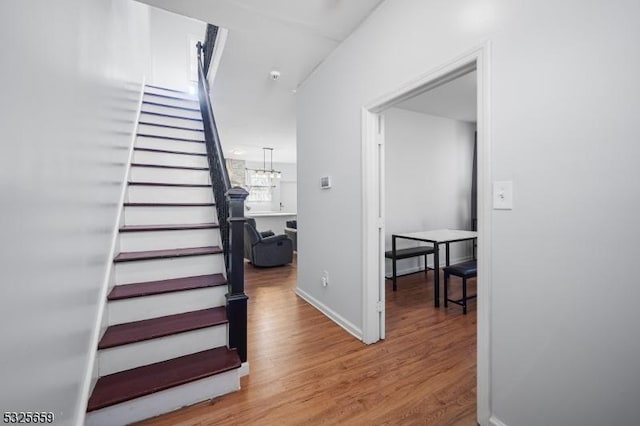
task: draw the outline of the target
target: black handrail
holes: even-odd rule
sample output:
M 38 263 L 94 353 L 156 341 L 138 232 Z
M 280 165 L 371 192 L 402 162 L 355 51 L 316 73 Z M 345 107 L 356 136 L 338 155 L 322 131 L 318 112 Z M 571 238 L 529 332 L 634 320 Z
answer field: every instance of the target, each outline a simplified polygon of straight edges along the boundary
M 244 291 L 244 209 L 244 202 L 248 195 L 247 191 L 239 187 L 232 188 L 230 181 L 214 116 L 210 98 L 208 84 L 202 56 L 203 47 L 202 43 L 198 42 L 198 87 L 200 108 L 202 114 L 206 148 L 211 180 L 223 247 L 228 286 L 228 292 L 226 296 L 226 302 L 228 326 L 229 347 L 237 350 L 241 362 L 247 362 L 247 297 Z M 208 25 L 207 34 L 207 51 L 212 52 L 215 39 L 210 39 L 209 35 L 215 33 L 208 28 L 214 26 Z
M 229 266 L 229 225 L 227 220 L 229 216 L 228 206 L 226 202 L 226 193 L 231 187 L 230 181 L 217 129 L 209 96 L 209 89 L 206 75 L 204 72 L 202 58 L 202 45 L 199 41 L 197 45 L 198 53 L 198 92 L 203 121 L 211 181 L 218 215 L 218 219 L 225 258 L 225 264 Z

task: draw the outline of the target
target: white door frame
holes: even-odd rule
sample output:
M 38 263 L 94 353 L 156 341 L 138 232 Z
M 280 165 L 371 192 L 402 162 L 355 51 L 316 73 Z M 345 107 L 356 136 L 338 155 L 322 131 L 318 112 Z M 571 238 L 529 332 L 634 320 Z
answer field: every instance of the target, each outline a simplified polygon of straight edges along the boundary
M 396 104 L 454 79 L 472 70 L 477 69 L 477 127 L 478 235 L 477 256 L 478 260 L 477 313 L 477 410 L 478 422 L 482 425 L 488 425 L 490 416 L 490 353 L 491 271 L 490 267 L 491 251 L 491 179 L 490 94 L 489 41 L 480 46 L 400 86 L 395 90 L 373 101 L 362 108 L 362 198 L 363 307 L 363 321 L 362 336 L 365 343 L 370 344 L 384 338 L 384 291 L 385 287 L 384 272 L 384 134 L 381 112 Z

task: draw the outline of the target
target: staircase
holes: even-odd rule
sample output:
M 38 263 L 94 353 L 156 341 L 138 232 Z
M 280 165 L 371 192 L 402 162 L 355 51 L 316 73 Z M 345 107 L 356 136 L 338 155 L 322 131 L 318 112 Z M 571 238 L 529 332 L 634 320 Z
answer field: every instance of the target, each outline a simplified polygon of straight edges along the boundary
M 107 297 L 105 316 L 106 329 L 99 343 L 96 362 L 99 377 L 89 399 L 86 421 L 88 425 L 122 425 L 148 418 L 239 389 L 239 370 L 241 359 L 237 351 L 229 348 L 227 308 L 227 283 L 225 262 L 212 187 L 199 101 L 185 93 L 154 86 L 146 86 L 134 149 L 119 235 L 119 253 L 114 257 L 115 283 Z

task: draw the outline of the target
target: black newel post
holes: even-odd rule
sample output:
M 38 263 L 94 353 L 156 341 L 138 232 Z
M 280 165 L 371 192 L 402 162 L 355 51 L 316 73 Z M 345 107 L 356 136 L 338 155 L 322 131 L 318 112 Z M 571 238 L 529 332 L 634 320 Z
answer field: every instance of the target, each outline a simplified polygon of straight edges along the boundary
M 226 192 L 229 209 L 230 247 L 230 254 L 228 268 L 228 285 L 229 291 L 226 296 L 227 300 L 227 316 L 229 323 L 229 347 L 237 349 L 241 361 L 246 363 L 247 357 L 247 297 L 244 291 L 244 225 L 245 221 L 244 212 L 244 204 L 249 192 L 241 188 L 235 187 Z

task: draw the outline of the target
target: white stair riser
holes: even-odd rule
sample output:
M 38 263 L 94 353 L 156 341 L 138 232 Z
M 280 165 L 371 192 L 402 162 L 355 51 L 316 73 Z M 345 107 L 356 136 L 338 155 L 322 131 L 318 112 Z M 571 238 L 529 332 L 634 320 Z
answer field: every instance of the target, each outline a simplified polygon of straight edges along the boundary
M 184 127 L 197 130 L 199 129 L 203 129 L 203 125 L 201 121 L 190 120 L 185 118 L 180 118 L 161 116 L 146 113 L 142 110 L 140 121 L 172 126 Z
M 179 97 L 191 100 L 197 100 L 197 93 L 188 93 L 188 88 L 176 88 L 174 90 L 170 90 L 173 88 L 163 89 L 165 88 L 146 86 L 144 91 L 148 94 L 157 94 L 170 96 L 175 97 Z M 178 90 L 177 93 L 175 90 Z
M 128 424 L 153 417 L 176 410 L 180 408 L 236 391 L 240 389 L 239 370 L 236 369 L 223 373 L 159 392 L 99 410 L 88 413 L 85 420 L 85 426 L 107 426 Z
M 143 124 L 141 123 L 138 127 L 138 133 L 154 135 L 177 138 L 197 140 L 200 141 L 204 141 L 204 133 L 200 131 L 192 130 L 177 129 L 173 128 L 156 126 Z
M 183 166 L 192 167 L 208 167 L 208 161 L 205 156 L 187 155 L 146 151 L 140 151 L 134 150 L 133 161 L 135 163 L 158 165 Z
M 164 88 L 160 87 L 144 86 L 144 93 L 164 95 L 171 96 L 178 98 L 183 98 L 191 100 L 198 100 L 198 95 L 195 90 L 195 86 L 177 87 L 172 87 Z M 190 87 L 193 87 L 194 91 L 190 93 Z
M 212 274 L 223 273 L 223 265 L 224 261 L 222 253 L 221 254 L 209 255 L 191 256 L 176 258 L 121 262 L 115 264 L 116 284 L 127 284 L 143 282 Z
M 108 326 L 187 312 L 223 306 L 227 303 L 225 297 L 228 290 L 226 285 L 176 292 L 107 302 Z
M 152 225 L 175 224 L 216 223 L 218 222 L 217 214 L 215 206 L 198 206 L 194 207 L 191 206 L 187 207 L 124 207 L 124 221 L 125 225 Z
M 183 230 L 157 231 L 131 232 L 122 232 L 119 234 L 120 242 L 120 251 L 124 252 L 187 248 L 192 247 L 217 246 L 221 246 L 218 228 L 211 229 Z
M 213 193 L 211 187 L 185 187 L 157 186 L 129 185 L 127 191 L 128 201 L 134 203 L 209 203 L 213 202 Z
M 181 184 L 203 184 L 207 185 L 210 183 L 209 170 L 203 170 L 177 169 L 132 166 L 131 171 L 130 180 L 136 182 L 180 183 Z
M 225 323 L 217 326 L 173 335 L 102 350 L 98 351 L 99 376 L 103 376 L 175 358 L 226 345 L 227 335 L 227 328 Z
M 142 148 L 147 148 L 181 152 L 192 153 L 199 153 L 206 154 L 206 145 L 203 143 L 180 141 L 157 138 L 141 136 L 137 136 L 135 147 Z
M 199 109 L 199 105 L 198 102 L 190 100 L 184 100 L 169 98 L 158 96 L 151 94 L 145 93 L 143 100 L 146 101 L 164 105 L 174 106 L 195 109 Z
M 201 118 L 201 113 L 199 110 L 195 111 L 191 110 L 186 110 L 178 108 L 173 108 L 165 106 L 145 103 L 142 106 L 142 112 L 155 112 L 165 114 L 191 118 Z M 154 100 L 150 102 L 155 102 Z

